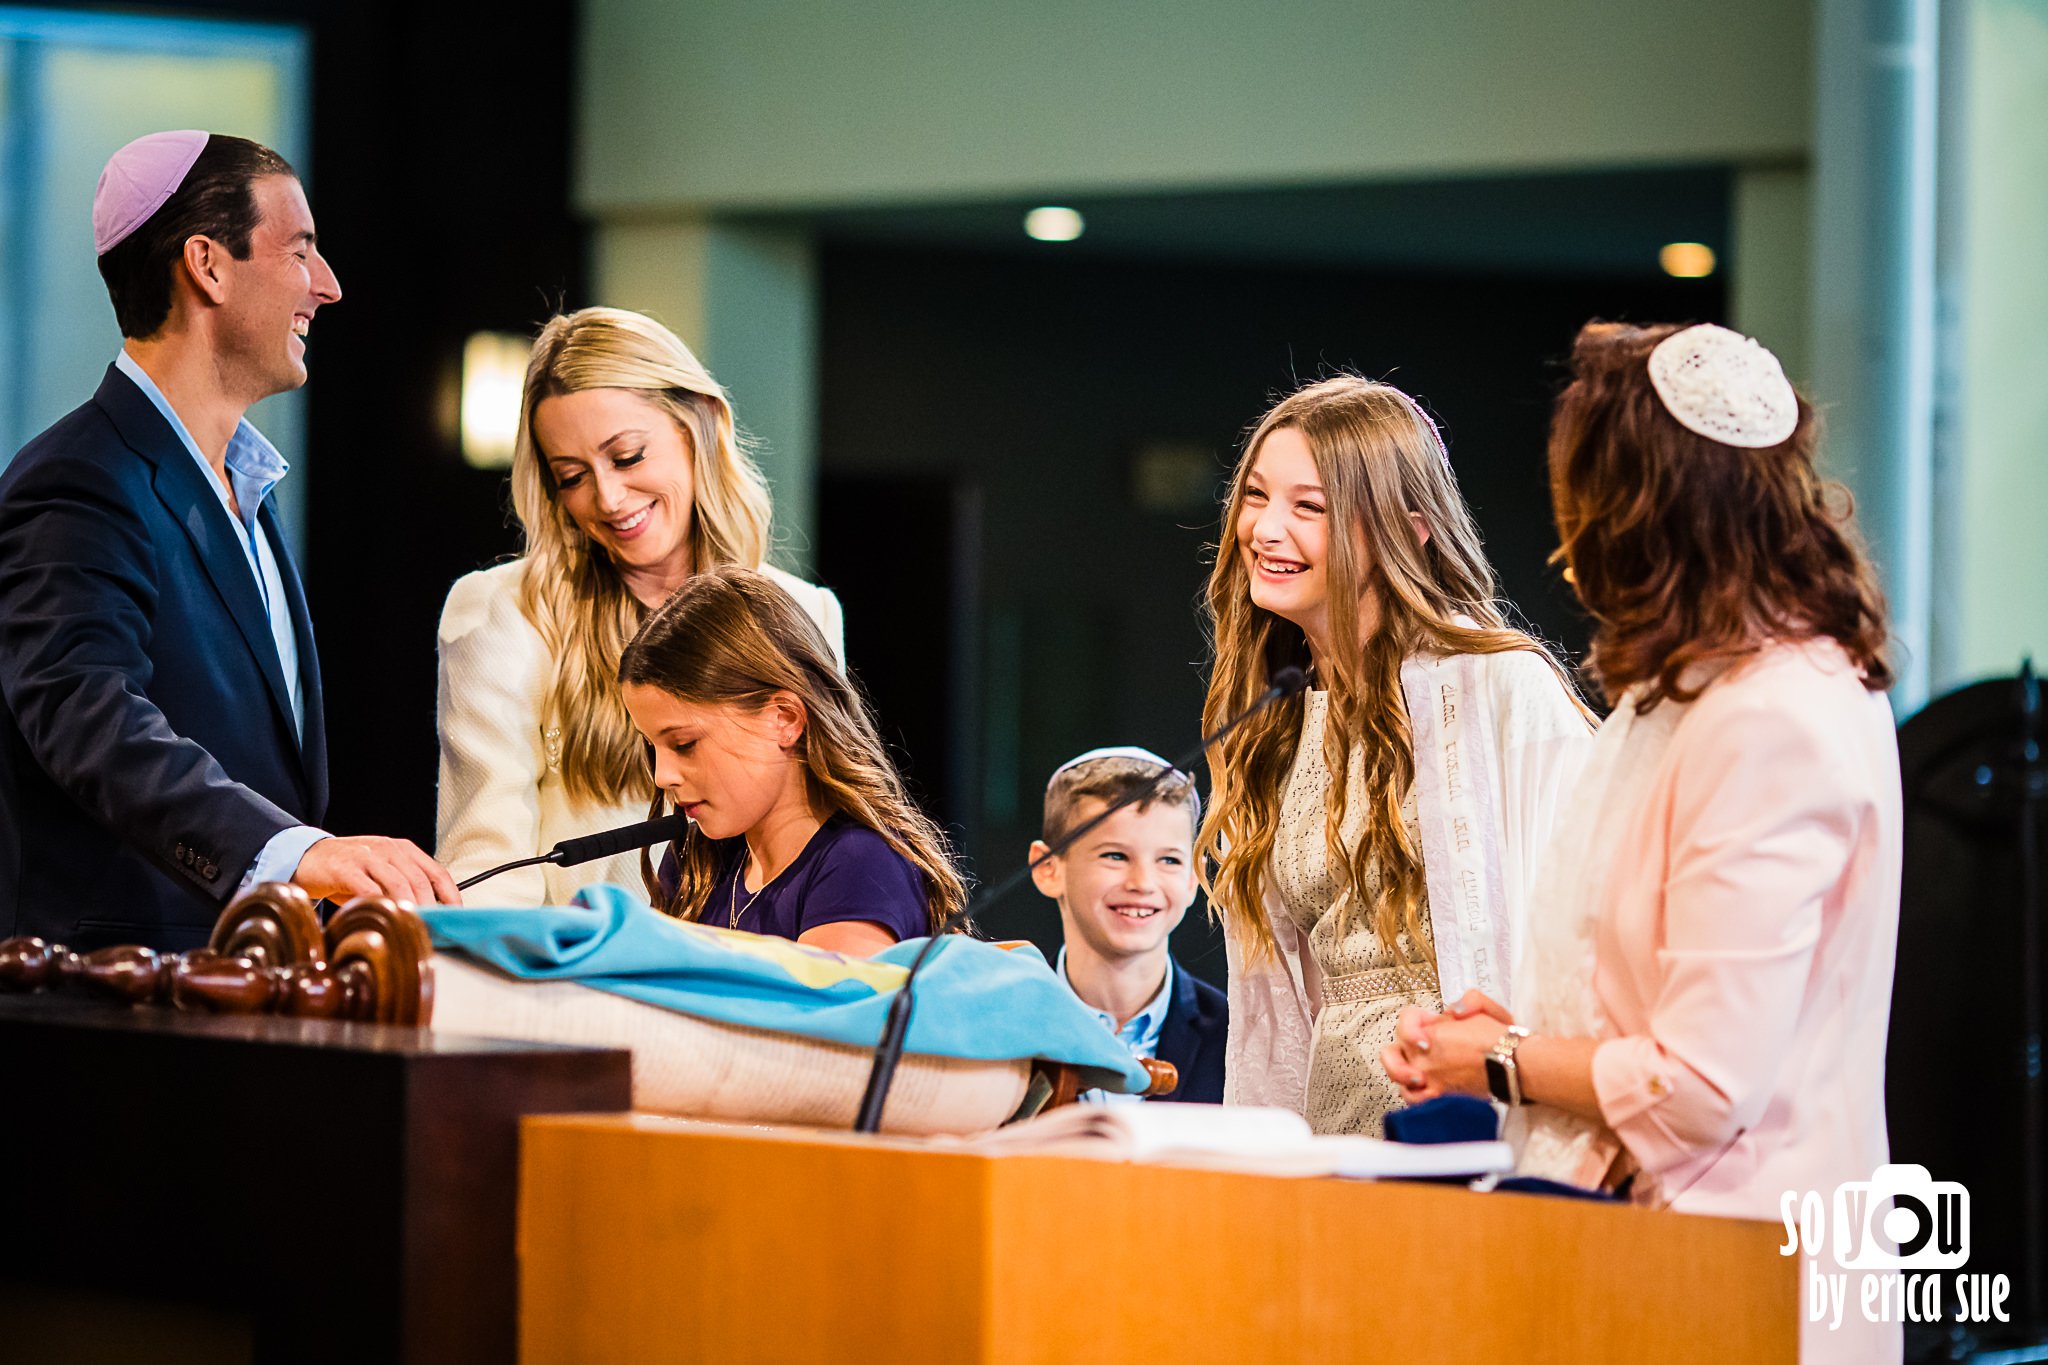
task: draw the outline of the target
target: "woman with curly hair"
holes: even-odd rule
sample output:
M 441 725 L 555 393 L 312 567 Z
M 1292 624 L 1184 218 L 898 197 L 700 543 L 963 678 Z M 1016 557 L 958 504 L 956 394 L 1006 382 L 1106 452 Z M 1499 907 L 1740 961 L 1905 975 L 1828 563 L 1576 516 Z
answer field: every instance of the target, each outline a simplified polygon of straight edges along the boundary
M 1561 557 L 1597 627 L 1588 669 L 1614 704 L 1559 831 L 1530 929 L 1532 987 L 1514 1007 L 1474 991 L 1447 1013 L 1405 1011 L 1383 1065 L 1411 1097 L 1491 1093 L 1508 1105 L 1524 1172 L 1594 1187 L 1628 1183 L 1635 1201 L 1731 1217 L 1776 1218 L 1784 1195 L 1866 1180 L 1887 1160 L 1883 1075 L 1900 894 L 1902 794 L 1888 687 L 1886 608 L 1835 490 L 1815 473 L 1816 416 L 1766 349 L 1724 328 L 1592 324 L 1581 332 L 1551 431 L 1549 462 Z M 1803 1360 L 1898 1360 L 1899 1328 L 1847 1314 L 1840 1328 L 1804 1324 Z

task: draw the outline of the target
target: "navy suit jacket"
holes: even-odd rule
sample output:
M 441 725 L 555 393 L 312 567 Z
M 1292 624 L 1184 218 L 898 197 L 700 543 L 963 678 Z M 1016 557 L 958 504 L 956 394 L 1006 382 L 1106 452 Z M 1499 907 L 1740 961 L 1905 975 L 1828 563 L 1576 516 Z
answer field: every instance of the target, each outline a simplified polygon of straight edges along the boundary
M 321 823 L 327 800 L 327 758 L 317 657 L 302 585 L 267 501 L 258 518 L 278 563 L 300 657 L 305 736 L 297 736 L 276 646 L 239 529 L 170 423 L 132 381 L 111 366 L 96 395 L 25 446 L 0 476 L 0 934 L 36 934 L 81 950 L 118 941 L 174 949 L 202 945 L 220 909 L 271 836 L 295 825 Z
M 1174 987 L 1156 1051 L 1158 1059 L 1171 1063 L 1180 1071 L 1177 1090 L 1159 1099 L 1163 1101 L 1219 1103 L 1223 1100 L 1225 1052 L 1228 1012 L 1225 994 L 1188 971 L 1175 960 L 1173 967 Z

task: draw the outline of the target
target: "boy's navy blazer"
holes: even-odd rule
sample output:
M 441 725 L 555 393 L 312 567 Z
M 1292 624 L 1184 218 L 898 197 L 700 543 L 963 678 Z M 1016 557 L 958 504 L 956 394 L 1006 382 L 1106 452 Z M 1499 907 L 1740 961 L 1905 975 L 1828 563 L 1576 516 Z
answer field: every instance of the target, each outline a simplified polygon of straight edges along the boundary
M 1219 1103 L 1223 1100 L 1225 1049 L 1228 1015 L 1225 993 L 1173 962 L 1174 987 L 1156 1050 L 1158 1059 L 1172 1063 L 1180 1071 L 1177 1090 L 1159 1099 L 1166 1101 Z
M 112 366 L 94 397 L 27 444 L 0 476 L 0 934 L 35 934 L 82 949 L 118 941 L 171 949 L 203 945 L 222 905 L 272 835 L 324 818 L 329 781 L 319 669 L 303 588 L 267 499 L 257 521 L 275 556 L 299 650 L 304 734 L 300 740 L 262 599 L 237 528 L 201 467 L 148 396 Z

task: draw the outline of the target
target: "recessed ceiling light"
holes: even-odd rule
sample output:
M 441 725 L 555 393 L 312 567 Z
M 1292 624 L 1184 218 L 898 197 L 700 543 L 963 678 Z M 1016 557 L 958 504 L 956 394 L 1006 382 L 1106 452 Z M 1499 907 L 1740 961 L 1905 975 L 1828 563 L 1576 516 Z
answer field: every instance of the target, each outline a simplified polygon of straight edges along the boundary
M 1071 241 L 1083 234 L 1084 222 L 1081 214 L 1072 208 L 1056 206 L 1042 206 L 1027 212 L 1024 222 L 1025 231 L 1031 237 L 1040 241 L 1059 242 Z
M 1668 275 L 1679 278 L 1701 278 L 1711 275 L 1716 267 L 1716 255 L 1709 246 L 1696 242 L 1673 242 L 1661 247 L 1658 256 L 1660 266 Z

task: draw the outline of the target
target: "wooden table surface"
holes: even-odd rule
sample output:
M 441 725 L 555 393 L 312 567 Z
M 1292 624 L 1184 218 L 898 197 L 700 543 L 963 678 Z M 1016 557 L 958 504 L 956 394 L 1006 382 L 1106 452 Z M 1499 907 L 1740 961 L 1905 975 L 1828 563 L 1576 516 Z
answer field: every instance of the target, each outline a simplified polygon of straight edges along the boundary
M 521 1226 L 522 1358 L 526 1363 L 901 1361 L 1034 1363 L 1299 1361 L 1658 1362 L 1662 1365 L 1790 1365 L 1796 1358 L 1796 1262 L 1778 1256 L 1776 1226 L 1436 1185 L 1280 1178 L 1067 1158 L 970 1155 L 903 1140 L 597 1115 L 530 1118 L 523 1125 Z

